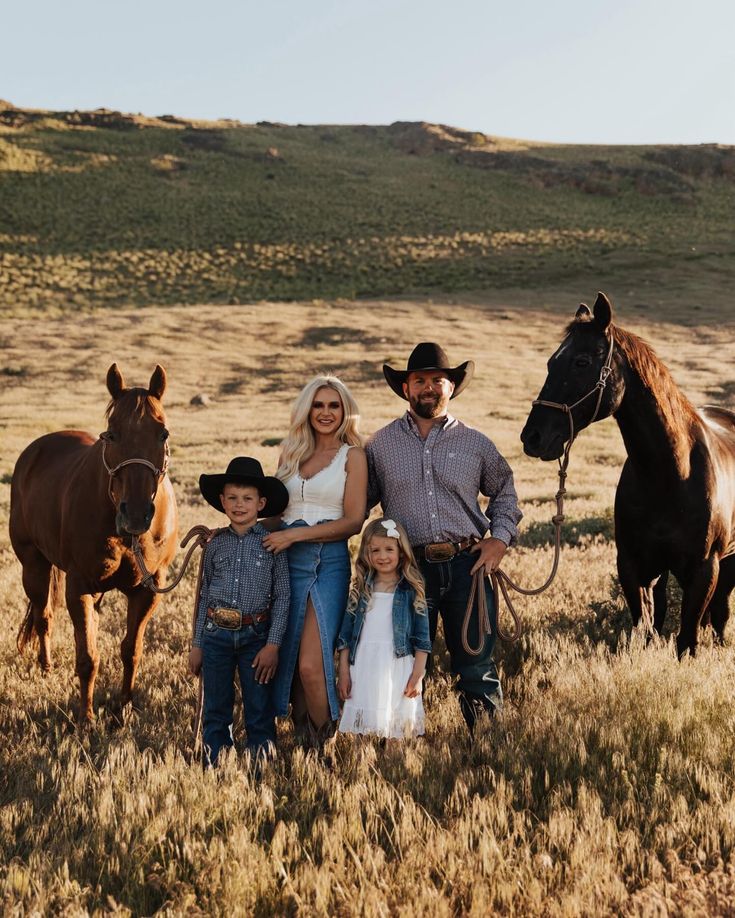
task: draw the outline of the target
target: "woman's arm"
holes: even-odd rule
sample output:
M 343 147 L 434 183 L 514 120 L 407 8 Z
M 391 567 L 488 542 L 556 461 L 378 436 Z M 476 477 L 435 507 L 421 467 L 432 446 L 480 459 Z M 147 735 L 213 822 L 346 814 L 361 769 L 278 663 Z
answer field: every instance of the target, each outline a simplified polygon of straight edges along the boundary
M 300 541 L 315 542 L 328 542 L 341 541 L 359 532 L 364 524 L 367 495 L 367 463 L 364 450 L 357 446 L 349 450 L 346 462 L 346 470 L 347 476 L 345 485 L 343 515 L 340 519 L 308 526 L 297 526 L 275 532 L 264 538 L 263 543 L 266 548 L 277 553 Z

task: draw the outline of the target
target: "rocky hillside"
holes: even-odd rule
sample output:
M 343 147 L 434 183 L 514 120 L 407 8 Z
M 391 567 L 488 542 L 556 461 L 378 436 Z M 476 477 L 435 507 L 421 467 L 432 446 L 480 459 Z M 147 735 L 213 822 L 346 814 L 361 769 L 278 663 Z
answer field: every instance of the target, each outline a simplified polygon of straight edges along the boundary
M 581 275 L 631 277 L 654 271 L 718 272 L 731 279 L 735 260 L 731 215 L 735 212 L 735 148 L 715 145 L 692 147 L 563 146 L 512 140 L 426 123 L 396 123 L 389 126 L 315 126 L 191 121 L 168 115 L 149 117 L 106 110 L 63 112 L 28 111 L 0 101 L 0 308 L 18 309 L 134 303 L 221 302 L 458 291 L 517 286 L 534 287 Z

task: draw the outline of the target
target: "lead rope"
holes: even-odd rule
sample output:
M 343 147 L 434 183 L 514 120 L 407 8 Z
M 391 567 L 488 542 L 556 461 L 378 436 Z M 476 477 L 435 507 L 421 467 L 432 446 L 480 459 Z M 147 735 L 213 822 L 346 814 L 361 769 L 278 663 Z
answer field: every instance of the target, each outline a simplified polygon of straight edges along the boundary
M 499 596 L 498 587 L 504 599 L 513 620 L 513 630 L 507 633 L 500 623 L 500 611 L 498 607 L 496 627 L 497 633 L 502 640 L 512 643 L 518 640 L 522 633 L 522 623 L 510 597 L 509 588 L 523 595 L 537 595 L 546 590 L 555 578 L 559 565 L 561 546 L 561 526 L 564 519 L 563 507 L 566 491 L 565 484 L 571 439 L 564 452 L 564 458 L 559 463 L 559 488 L 555 495 L 556 505 L 556 513 L 552 519 L 555 531 L 555 541 L 554 554 L 551 571 L 545 582 L 538 588 L 525 588 L 516 583 L 501 569 L 492 570 L 489 575 L 494 595 Z M 481 567 L 473 574 L 461 635 L 463 649 L 471 655 L 478 656 L 482 651 L 486 635 L 492 634 L 492 630 L 484 585 L 484 572 Z M 475 603 L 477 598 L 479 644 L 475 647 L 470 646 L 468 634 L 470 621 Z M 571 426 L 571 412 L 569 416 Z
M 563 458 L 559 460 L 559 488 L 555 496 L 557 511 L 552 520 L 555 530 L 555 548 L 551 571 L 547 579 L 540 587 L 529 589 L 521 587 L 499 568 L 490 572 L 489 576 L 494 595 L 497 599 L 499 588 L 513 620 L 514 626 L 512 632 L 506 632 L 500 624 L 500 608 L 497 609 L 496 631 L 499 637 L 510 643 L 517 641 L 522 633 L 522 624 L 510 597 L 509 588 L 523 595 L 537 595 L 545 591 L 552 583 L 558 570 L 561 548 L 561 525 L 564 519 L 563 504 L 570 451 L 576 436 L 572 412 L 575 407 L 597 392 L 597 400 L 590 424 L 596 420 L 601 404 L 602 396 L 611 372 L 615 340 L 611 331 L 608 352 L 598 380 L 593 388 L 571 405 L 538 399 L 531 403 L 562 410 L 569 419 L 569 437 L 564 449 Z M 480 567 L 473 576 L 462 628 L 461 637 L 463 649 L 472 656 L 479 656 L 484 646 L 486 635 L 493 634 L 484 586 L 484 570 Z M 478 613 L 478 646 L 473 648 L 469 643 L 468 632 L 476 597 Z
M 210 529 L 203 525 L 198 525 L 189 530 L 180 543 L 180 547 L 184 548 L 191 539 L 196 536 L 185 557 L 178 575 L 173 582 L 166 587 L 159 587 L 154 581 L 154 575 L 147 570 L 138 536 L 132 536 L 132 551 L 146 587 L 156 593 L 168 593 L 178 585 L 183 577 L 193 553 L 197 548 L 203 548 L 222 529 Z M 202 675 L 200 670 L 198 678 L 197 701 L 193 726 L 194 736 L 194 755 L 198 755 L 201 750 L 201 732 L 204 696 Z M 192 618 L 192 640 L 195 636 L 202 580 L 204 559 L 204 551 L 202 551 L 199 561 L 195 591 Z

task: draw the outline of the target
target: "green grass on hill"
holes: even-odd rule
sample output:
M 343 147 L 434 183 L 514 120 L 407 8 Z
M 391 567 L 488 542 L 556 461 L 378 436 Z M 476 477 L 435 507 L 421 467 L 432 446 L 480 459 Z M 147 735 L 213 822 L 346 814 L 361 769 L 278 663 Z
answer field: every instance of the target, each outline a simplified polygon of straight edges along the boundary
M 203 302 L 401 294 L 517 286 L 538 287 L 589 271 L 627 276 L 674 263 L 687 269 L 731 273 L 735 264 L 731 214 L 735 211 L 735 149 L 726 147 L 622 147 L 556 146 L 509 141 L 427 124 L 396 124 L 389 127 L 246 125 L 228 121 L 209 123 L 106 113 L 23 112 L 0 103 L 0 308 Z

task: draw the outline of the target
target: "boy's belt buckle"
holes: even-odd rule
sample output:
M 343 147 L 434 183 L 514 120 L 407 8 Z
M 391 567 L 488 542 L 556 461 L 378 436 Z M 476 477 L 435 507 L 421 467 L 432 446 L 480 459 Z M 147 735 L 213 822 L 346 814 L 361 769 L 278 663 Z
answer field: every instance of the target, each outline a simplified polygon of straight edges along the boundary
M 427 544 L 424 548 L 425 559 L 430 562 L 440 562 L 449 560 L 455 556 L 458 552 L 457 546 L 451 542 L 441 542 L 437 543 Z
M 224 607 L 216 607 L 211 610 L 211 617 L 217 626 L 229 630 L 239 630 L 242 626 L 243 615 L 239 609 Z

